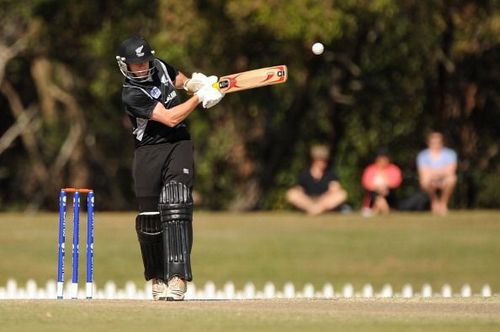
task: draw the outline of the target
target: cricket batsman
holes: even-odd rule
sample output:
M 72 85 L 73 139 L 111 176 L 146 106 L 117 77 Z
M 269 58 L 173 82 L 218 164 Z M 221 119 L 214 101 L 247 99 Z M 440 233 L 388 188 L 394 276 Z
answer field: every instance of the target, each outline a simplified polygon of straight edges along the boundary
M 193 204 L 192 196 L 194 168 L 193 145 L 190 135 L 184 121 L 200 104 L 207 109 L 217 104 L 224 96 L 220 91 L 212 86 L 218 79 L 214 76 L 207 77 L 200 73 L 194 73 L 191 79 L 166 62 L 155 57 L 155 52 L 143 37 L 133 36 L 122 42 L 118 49 L 117 61 L 120 70 L 125 78 L 122 90 L 122 102 L 126 113 L 132 122 L 135 147 L 133 162 L 133 174 L 135 191 L 139 212 L 136 218 L 136 229 L 144 266 L 145 280 L 152 280 L 153 300 L 167 300 L 180 301 L 184 299 L 188 281 L 192 280 L 190 257 L 193 240 L 193 230 L 192 226 Z M 184 89 L 193 94 L 188 100 L 181 102 L 177 89 Z

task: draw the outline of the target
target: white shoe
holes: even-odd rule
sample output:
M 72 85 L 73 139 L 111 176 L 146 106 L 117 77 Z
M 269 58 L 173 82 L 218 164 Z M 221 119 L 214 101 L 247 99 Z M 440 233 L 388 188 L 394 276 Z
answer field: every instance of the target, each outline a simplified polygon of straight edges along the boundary
M 187 282 L 184 280 L 176 276 L 174 276 L 168 281 L 166 293 L 166 300 L 169 301 L 180 301 L 184 300 L 184 297 L 187 290 Z
M 157 278 L 153 278 L 155 279 L 152 279 L 152 290 L 153 300 L 157 301 L 166 298 L 167 285 L 166 284 L 163 280 Z

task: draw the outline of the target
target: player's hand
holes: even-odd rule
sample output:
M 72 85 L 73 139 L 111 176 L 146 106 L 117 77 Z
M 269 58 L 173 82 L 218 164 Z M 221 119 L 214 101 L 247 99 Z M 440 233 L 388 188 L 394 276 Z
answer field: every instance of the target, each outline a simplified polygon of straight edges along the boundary
M 213 87 L 213 84 L 218 81 L 216 76 L 211 76 L 206 79 L 206 84 L 201 87 L 195 94 L 199 97 L 203 107 L 207 109 L 212 107 L 219 103 L 224 96 L 224 94 L 218 89 Z
M 195 93 L 203 87 L 205 85 L 210 83 L 208 82 L 213 80 L 212 76 L 208 77 L 202 73 L 199 73 L 195 72 L 190 79 L 186 80 L 184 84 L 184 88 L 187 92 L 191 93 Z M 215 75 L 216 80 L 217 82 L 217 78 Z

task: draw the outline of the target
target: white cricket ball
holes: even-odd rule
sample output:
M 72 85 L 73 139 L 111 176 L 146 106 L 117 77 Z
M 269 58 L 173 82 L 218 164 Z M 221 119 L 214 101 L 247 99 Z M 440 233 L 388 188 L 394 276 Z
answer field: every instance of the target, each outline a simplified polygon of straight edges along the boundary
M 316 55 L 321 55 L 324 51 L 324 45 L 322 44 L 323 43 L 317 42 L 312 45 L 312 52 Z

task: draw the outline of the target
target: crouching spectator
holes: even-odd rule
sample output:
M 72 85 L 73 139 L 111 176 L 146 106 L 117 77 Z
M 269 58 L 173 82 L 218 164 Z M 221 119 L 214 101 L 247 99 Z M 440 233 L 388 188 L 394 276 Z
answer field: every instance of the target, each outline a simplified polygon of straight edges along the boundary
M 335 172 L 329 169 L 329 161 L 330 157 L 328 147 L 321 145 L 312 147 L 310 152 L 311 158 L 311 162 L 310 167 L 299 174 L 298 185 L 288 190 L 286 195 L 287 201 L 297 208 L 311 215 L 318 215 L 333 210 L 347 200 L 347 194 L 340 184 Z
M 362 177 L 362 185 L 366 192 L 364 200 L 362 213 L 366 216 L 373 214 L 386 214 L 390 212 L 390 209 L 396 207 L 396 199 L 393 191 L 400 186 L 402 182 L 402 174 L 400 169 L 398 166 L 391 162 L 389 154 L 387 150 L 381 149 L 377 154 L 375 161 L 364 169 Z
M 455 187 L 457 180 L 456 172 L 457 168 L 457 156 L 455 151 L 444 146 L 443 139 L 443 135 L 439 132 L 431 132 L 427 139 L 428 148 L 420 152 L 417 157 L 417 164 L 420 186 L 430 197 L 432 213 L 443 215 L 448 212 L 448 204 Z

